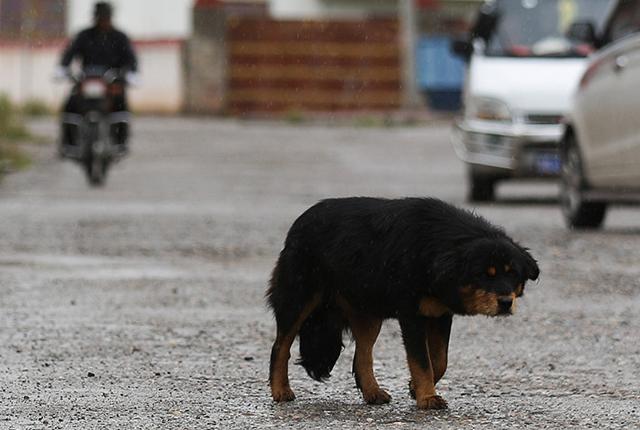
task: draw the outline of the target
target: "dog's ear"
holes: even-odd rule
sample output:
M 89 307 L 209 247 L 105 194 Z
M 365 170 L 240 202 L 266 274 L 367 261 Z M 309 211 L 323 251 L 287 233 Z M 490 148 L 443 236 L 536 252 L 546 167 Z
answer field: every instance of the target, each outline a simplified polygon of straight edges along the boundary
M 515 245 L 521 253 L 524 265 L 526 278 L 532 280 L 537 280 L 539 276 L 540 271 L 537 262 L 531 255 L 526 248 L 522 247 L 516 243 Z

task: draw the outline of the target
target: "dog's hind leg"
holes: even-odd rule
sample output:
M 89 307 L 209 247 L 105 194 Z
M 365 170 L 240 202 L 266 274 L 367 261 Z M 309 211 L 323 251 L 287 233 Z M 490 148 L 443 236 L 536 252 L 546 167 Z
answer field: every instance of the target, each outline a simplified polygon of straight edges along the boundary
M 348 318 L 352 333 L 356 343 L 356 348 L 353 363 L 353 372 L 356 380 L 356 384 L 361 391 L 364 399 L 369 404 L 382 404 L 387 403 L 392 399 L 390 395 L 379 387 L 373 371 L 373 347 L 376 341 L 382 325 L 382 320 L 374 318 L 359 316 L 352 314 Z
M 429 349 L 427 339 L 427 325 L 424 317 L 411 317 L 409 318 L 401 318 L 400 323 L 403 339 L 407 355 L 407 359 L 411 376 L 411 383 L 415 391 L 415 396 L 418 408 L 423 409 L 442 409 L 447 407 L 446 401 L 436 394 L 434 379 L 434 373 L 429 353 Z
M 288 363 L 290 356 L 290 349 L 299 331 L 302 324 L 310 315 L 320 302 L 320 294 L 316 294 L 293 315 L 289 314 L 286 319 L 276 314 L 277 330 L 277 336 L 272 348 L 270 364 L 270 373 L 269 380 L 271 389 L 272 397 L 276 402 L 289 401 L 294 400 L 295 396 L 289 385 L 288 372 Z

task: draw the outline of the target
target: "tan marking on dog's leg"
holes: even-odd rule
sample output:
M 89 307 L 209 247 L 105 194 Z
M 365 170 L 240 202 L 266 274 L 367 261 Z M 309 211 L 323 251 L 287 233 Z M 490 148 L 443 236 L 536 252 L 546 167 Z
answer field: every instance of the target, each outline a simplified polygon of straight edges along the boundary
M 443 409 L 447 407 L 447 404 L 445 400 L 436 394 L 433 370 L 430 361 L 427 369 L 423 368 L 418 361 L 409 356 L 408 361 L 409 368 L 411 375 L 411 381 L 418 409 Z
M 433 371 L 434 384 L 437 384 L 446 372 L 448 360 L 448 350 L 452 320 L 452 316 L 444 316 L 440 318 L 429 318 L 427 321 L 427 329 L 428 349 Z
M 433 374 L 434 385 L 438 383 L 445 373 L 447 368 L 448 356 L 448 349 L 452 319 L 452 315 L 448 315 L 438 318 L 427 318 L 427 346 L 429 357 L 431 363 Z M 412 398 L 416 400 L 415 385 L 412 379 L 409 383 L 409 391 Z
M 379 404 L 388 403 L 391 399 L 390 395 L 379 387 L 373 371 L 373 348 L 376 341 L 382 325 L 382 320 L 378 319 L 359 316 L 352 314 L 349 317 L 350 327 L 356 343 L 356 347 L 354 359 L 354 371 L 365 401 L 369 404 Z
M 288 373 L 288 361 L 290 357 L 290 348 L 295 338 L 296 333 L 292 333 L 284 336 L 278 336 L 274 344 L 275 357 L 272 366 L 272 372 L 270 384 L 271 392 L 273 400 L 277 402 L 290 401 L 295 399 L 295 395 L 289 386 Z
M 415 385 L 412 379 L 411 381 L 410 379 L 409 384 L 409 389 L 410 395 L 415 401 L 416 397 L 415 388 Z
M 447 345 L 444 345 L 441 339 L 432 339 L 439 335 L 433 335 L 429 334 L 429 348 L 430 358 L 432 362 L 433 372 L 434 384 L 437 384 L 444 375 L 446 371 L 448 358 L 447 357 L 448 353 L 447 349 Z
M 289 332 L 284 334 L 279 332 L 273 346 L 270 382 L 270 386 L 273 400 L 278 402 L 295 400 L 295 396 L 289 385 L 288 372 L 288 363 L 290 356 L 290 349 L 303 323 L 320 303 L 320 294 L 317 294 L 303 309 L 298 319 Z

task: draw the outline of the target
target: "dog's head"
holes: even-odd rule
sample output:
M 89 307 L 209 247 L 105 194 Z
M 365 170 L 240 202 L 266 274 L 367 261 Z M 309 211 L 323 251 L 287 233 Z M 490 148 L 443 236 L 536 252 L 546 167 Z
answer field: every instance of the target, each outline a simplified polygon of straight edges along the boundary
M 508 238 L 487 239 L 483 238 L 469 242 L 445 255 L 434 263 L 434 271 L 441 274 L 437 282 L 443 286 L 442 291 L 447 291 L 446 301 L 456 313 L 471 315 L 487 315 L 492 316 L 513 314 L 515 308 L 516 300 L 523 295 L 526 280 L 536 280 L 540 274 L 537 263 L 527 250 Z

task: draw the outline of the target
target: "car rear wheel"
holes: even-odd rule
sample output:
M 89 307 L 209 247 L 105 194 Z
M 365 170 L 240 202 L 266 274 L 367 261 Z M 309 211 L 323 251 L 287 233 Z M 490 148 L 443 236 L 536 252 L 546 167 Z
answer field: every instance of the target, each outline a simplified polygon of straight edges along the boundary
M 494 177 L 478 173 L 470 169 L 468 183 L 468 200 L 471 202 L 487 202 L 495 200 L 495 186 L 497 181 Z
M 603 202 L 590 202 L 585 200 L 584 193 L 586 189 L 586 182 L 584 178 L 581 155 L 573 135 L 568 135 L 565 139 L 565 150 L 563 153 L 561 176 L 560 199 L 562 210 L 566 223 L 570 228 L 591 229 L 599 228 L 603 223 L 606 213 L 607 205 Z

